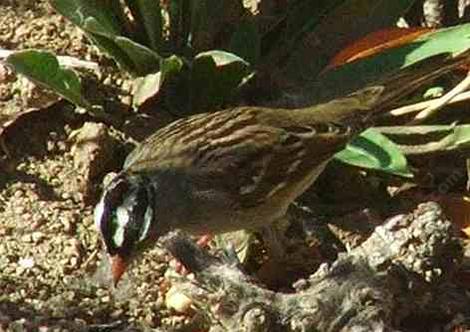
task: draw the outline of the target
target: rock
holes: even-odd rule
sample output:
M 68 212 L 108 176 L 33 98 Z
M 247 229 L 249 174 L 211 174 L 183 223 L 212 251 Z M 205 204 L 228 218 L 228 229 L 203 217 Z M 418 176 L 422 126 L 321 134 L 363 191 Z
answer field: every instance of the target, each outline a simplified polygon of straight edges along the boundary
M 168 291 L 166 295 L 165 301 L 166 307 L 180 313 L 188 313 L 192 311 L 192 307 L 193 301 L 176 287 L 171 287 Z
M 31 236 L 33 243 L 37 243 L 44 239 L 45 236 L 44 233 L 37 231 L 36 231 L 32 233 Z
M 79 189 L 85 196 L 88 200 L 94 194 L 93 185 L 99 176 L 103 175 L 109 169 L 115 155 L 118 146 L 117 142 L 109 133 L 109 129 L 106 125 L 101 123 L 87 122 L 79 129 L 71 133 L 69 139 L 73 140 L 74 144 L 71 151 L 74 159 L 74 165 L 83 178 L 84 182 Z

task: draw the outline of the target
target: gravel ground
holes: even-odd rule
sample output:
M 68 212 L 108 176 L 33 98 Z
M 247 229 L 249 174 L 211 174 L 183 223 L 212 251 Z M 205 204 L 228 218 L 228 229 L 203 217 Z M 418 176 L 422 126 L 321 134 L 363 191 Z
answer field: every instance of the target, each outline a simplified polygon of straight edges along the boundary
M 152 119 L 128 116 L 131 121 L 123 122 L 118 131 L 100 125 L 83 115 L 77 116 L 55 96 L 34 86 L 25 80 L 17 77 L 0 64 L 0 331 L 169 331 L 202 331 L 198 326 L 198 315 L 190 310 L 184 315 L 167 308 L 164 298 L 171 286 L 167 278 L 169 257 L 166 251 L 156 248 L 145 254 L 141 261 L 129 270 L 117 289 L 110 286 L 109 267 L 92 218 L 93 206 L 104 173 L 118 169 L 130 147 L 130 138 L 138 141 L 169 120 L 169 116 Z M 109 63 L 84 37 L 82 33 L 52 11 L 45 0 L 0 0 L 0 49 L 13 50 L 36 48 L 49 50 L 59 55 L 67 55 L 99 63 L 103 71 L 108 71 Z M 93 160 L 94 145 L 77 150 L 77 137 L 84 133 L 86 127 L 111 143 L 122 142 L 109 149 L 108 160 Z M 122 87 L 126 85 L 126 79 L 107 72 L 99 80 Z M 83 158 L 77 161 L 80 152 Z
M 40 90 L 24 88 L 24 82 L 0 65 L 0 223 L 0 331 L 137 331 L 183 325 L 190 318 L 175 314 L 165 308 L 160 291 L 166 288 L 163 277 L 169 258 L 158 248 L 145 255 L 142 262 L 132 269 L 117 290 L 109 286 L 109 281 L 100 241 L 93 225 L 91 200 L 82 191 L 86 179 L 82 169 L 77 168 L 73 152 L 73 131 L 81 127 L 84 119 L 71 121 L 62 109 L 44 110 L 45 106 L 54 102 L 55 98 Z M 51 10 L 45 1 L 7 1 L 0 2 L 0 49 L 16 50 L 27 48 L 47 49 L 61 55 L 68 55 L 97 62 L 104 61 L 88 43 L 80 32 Z M 9 120 L 32 107 L 37 107 L 42 109 L 26 115 L 5 133 Z

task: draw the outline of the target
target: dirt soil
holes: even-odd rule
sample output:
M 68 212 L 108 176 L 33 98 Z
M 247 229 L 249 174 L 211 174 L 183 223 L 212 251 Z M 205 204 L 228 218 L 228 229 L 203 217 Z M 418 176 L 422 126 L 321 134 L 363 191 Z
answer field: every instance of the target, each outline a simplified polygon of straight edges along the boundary
M 109 275 L 109 264 L 93 220 L 93 207 L 97 200 L 105 173 L 118 170 L 135 143 L 172 120 L 173 116 L 159 111 L 152 116 L 130 112 L 130 81 L 86 39 L 80 31 L 51 9 L 46 0 L 0 0 L 0 331 L 202 331 L 199 317 L 191 310 L 182 310 L 187 314 L 181 314 L 167 307 L 164 296 L 170 287 L 168 278 L 170 257 L 166 250 L 158 247 L 144 254 L 143 258 L 128 271 L 117 288 L 112 287 Z M 104 94 L 108 111 L 116 125 L 105 124 L 93 117 L 77 113 L 70 104 L 16 75 L 1 62 L 5 52 L 30 48 L 48 50 L 58 55 L 65 55 L 98 64 L 101 72 L 93 74 L 100 85 L 99 91 L 88 86 L 88 90 Z M 352 183 L 353 179 L 347 172 L 348 182 L 334 174 L 335 178 L 329 185 L 331 194 L 341 192 L 348 202 L 356 200 L 375 202 L 380 201 L 374 191 L 362 190 L 359 185 L 354 192 L 343 189 L 344 183 Z M 185 299 L 179 298 L 176 305 L 185 306 Z M 458 173 L 459 180 L 466 177 Z
M 74 158 L 75 130 L 80 129 L 88 119 L 84 116 L 78 116 L 63 102 L 56 104 L 58 98 L 16 76 L 0 63 L 0 304 L 0 331 L 143 331 L 159 327 L 164 329 L 184 325 L 189 318 L 166 309 L 161 294 L 168 258 L 164 251 L 156 249 L 145 255 L 142 262 L 130 271 L 117 290 L 110 286 L 101 243 L 93 223 L 92 212 L 97 190 L 83 190 L 87 175 Z M 0 2 L 0 51 L 33 48 L 49 50 L 59 55 L 69 55 L 79 59 L 97 62 L 105 67 L 109 60 L 101 58 L 97 50 L 91 46 L 81 32 L 55 13 L 44 1 L 24 1 L 6 0 Z M 135 139 L 140 139 L 154 129 L 157 124 L 145 121 L 133 121 Z M 121 164 L 125 153 L 116 153 L 113 159 L 114 165 Z

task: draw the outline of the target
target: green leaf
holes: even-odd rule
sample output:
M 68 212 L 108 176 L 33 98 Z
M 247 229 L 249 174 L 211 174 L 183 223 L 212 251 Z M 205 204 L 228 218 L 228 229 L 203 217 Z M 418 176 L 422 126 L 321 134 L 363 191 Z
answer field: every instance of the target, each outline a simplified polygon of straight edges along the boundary
M 281 40 L 288 41 L 282 45 L 274 44 L 274 51 L 282 53 L 277 58 L 289 57 L 287 64 L 280 67 L 283 72 L 278 75 L 282 75 L 287 84 L 300 84 L 309 82 L 320 73 L 331 57 L 350 43 L 362 37 L 371 32 L 392 26 L 394 26 L 399 17 L 413 4 L 414 0 L 348 0 L 320 1 L 321 6 L 315 1 L 305 0 L 293 2 L 293 8 L 286 19 L 285 24 L 287 28 Z M 268 42 L 272 45 L 272 41 Z
M 126 52 L 121 49 L 113 40 L 107 37 L 104 37 L 101 35 L 89 33 L 88 35 L 91 40 L 101 51 L 108 54 L 122 69 L 131 73 L 135 72 L 134 63 L 129 57 Z
M 160 56 L 146 46 L 138 43 L 129 38 L 130 32 L 124 28 L 130 24 L 124 18 L 122 11 L 122 7 L 114 2 L 99 1 L 91 0 L 52 0 L 51 4 L 60 13 L 71 20 L 75 24 L 85 31 L 93 42 L 102 50 L 110 55 L 121 67 L 135 75 L 141 76 L 158 70 Z M 149 25 L 154 22 L 147 21 Z
M 172 56 L 161 61 L 161 73 L 158 79 L 159 86 L 154 89 L 155 94 L 162 94 L 169 110 L 174 114 L 185 115 L 209 111 L 216 109 L 224 103 L 231 96 L 236 93 L 237 90 L 252 74 L 249 64 L 238 56 L 227 52 L 215 50 L 201 53 L 196 56 L 191 64 L 186 64 L 183 57 Z M 139 92 L 139 96 L 143 96 L 145 101 L 152 94 L 151 89 L 145 82 L 140 86 L 145 90 Z M 155 78 L 147 78 L 155 83 Z
M 186 110 L 188 107 L 188 98 L 184 98 L 184 94 L 174 93 L 180 91 L 188 91 L 181 86 L 188 79 L 184 77 L 183 71 L 184 61 L 179 57 L 174 55 L 168 58 L 162 59 L 160 62 L 160 72 L 150 74 L 137 78 L 135 81 L 133 93 L 133 107 L 138 108 L 149 99 L 158 95 L 166 85 L 166 100 L 172 110 L 176 109 L 178 110 L 182 109 Z
M 170 21 L 169 26 L 170 33 L 169 38 L 172 50 L 177 54 L 181 54 L 184 47 L 188 44 L 190 32 L 191 18 L 194 6 L 202 1 L 192 1 L 190 2 L 186 0 L 170 0 L 168 3 L 168 12 Z
M 161 57 L 148 48 L 131 40 L 131 39 L 124 37 L 115 37 L 114 41 L 133 63 L 133 73 L 137 75 L 144 75 L 149 73 L 158 71 Z
M 190 78 L 191 76 L 189 67 L 185 61 L 184 58 L 174 55 L 161 61 L 161 74 L 159 87 L 159 91 L 164 97 L 165 102 L 168 109 L 171 113 L 180 116 L 190 114 L 193 112 L 190 96 L 191 92 Z
M 407 67 L 425 59 L 441 54 L 449 54 L 456 55 L 462 53 L 470 48 L 470 24 L 464 24 L 424 35 L 409 44 L 386 50 L 376 55 L 355 61 L 344 65 L 328 72 L 310 89 L 316 93 L 315 99 L 319 100 L 328 99 L 354 91 L 403 68 Z
M 97 25 L 99 25 L 102 30 L 107 32 L 108 34 L 121 35 L 125 33 L 123 29 L 126 23 L 122 21 L 123 14 L 115 11 L 120 7 L 110 6 L 108 1 L 82 0 L 51 0 L 50 2 L 53 8 L 62 15 L 67 18 L 76 25 L 83 28 L 87 19 L 91 17 L 95 19 Z
M 176 77 L 181 71 L 184 65 L 184 63 L 183 59 L 175 55 L 174 55 L 170 57 L 162 60 L 161 63 L 161 78 L 159 87 L 161 87 L 164 82 L 167 81 L 173 77 Z
M 90 33 L 99 46 L 104 47 L 107 52 L 120 64 L 126 69 L 137 75 L 144 75 L 148 73 L 157 71 L 159 67 L 159 63 L 160 59 L 159 55 L 155 53 L 145 46 L 137 43 L 126 37 L 114 35 L 103 29 L 99 22 L 93 18 L 87 18 L 83 27 L 86 31 Z
M 457 55 L 467 50 L 470 46 L 470 23 L 469 23 L 442 29 L 435 32 L 431 32 L 428 34 L 422 35 L 412 43 L 420 46 L 415 48 L 412 52 L 408 53 L 402 66 L 405 67 L 411 65 L 419 61 L 437 54 L 445 53 L 449 53 L 453 55 Z
M 227 52 L 215 50 L 198 54 L 193 61 L 191 71 L 191 103 L 193 110 L 199 112 L 213 109 L 223 104 L 229 96 L 233 95 L 237 89 L 251 73 L 251 71 L 248 63 L 236 55 Z
M 368 129 L 347 145 L 345 149 L 335 155 L 336 159 L 351 165 L 365 168 L 377 170 L 405 177 L 413 177 L 413 173 L 409 170 L 405 156 L 395 144 L 385 136 L 374 129 Z
M 215 47 L 214 40 L 223 24 L 227 28 L 226 14 L 229 9 L 230 11 L 230 6 L 235 4 L 238 0 L 200 0 L 196 1 L 192 1 L 191 8 L 190 26 L 191 40 L 191 45 L 197 50 L 206 50 Z M 233 11 L 231 18 L 236 21 L 237 17 Z
M 161 76 L 161 72 L 149 74 L 143 77 L 139 77 L 134 80 L 132 97 L 133 108 L 137 109 L 148 100 L 153 97 L 159 92 L 160 86 Z
M 261 49 L 261 38 L 256 26 L 253 21 L 246 21 L 239 24 L 236 31 L 232 36 L 230 43 L 229 51 L 247 60 L 250 64 L 254 65 L 257 63 L 260 56 Z
M 105 26 L 100 23 L 96 18 L 92 17 L 88 17 L 83 20 L 83 22 L 81 26 L 85 31 L 94 33 L 95 34 L 110 38 L 112 38 L 112 36 L 118 35 L 120 35 L 115 32 L 109 29 Z
M 33 81 L 43 86 L 52 90 L 71 102 L 86 109 L 91 109 L 91 104 L 81 95 L 81 83 L 79 78 L 73 70 L 67 69 L 59 65 L 57 58 L 52 54 L 48 52 L 33 50 L 27 50 L 25 51 L 20 51 L 10 55 L 6 59 L 6 63 L 12 66 L 16 72 L 26 76 Z
M 239 56 L 235 54 L 229 52 L 218 50 L 213 50 L 209 51 L 200 53 L 195 57 L 195 62 L 198 59 L 205 57 L 210 57 L 214 60 L 215 64 L 219 67 L 236 64 L 239 64 L 244 67 L 248 67 L 249 63 Z
M 126 2 L 134 18 L 135 24 L 139 26 L 137 29 L 137 34 L 145 34 L 145 44 L 151 47 L 155 51 L 159 51 L 162 43 L 162 16 L 160 4 L 160 1 L 150 0 L 127 0 Z

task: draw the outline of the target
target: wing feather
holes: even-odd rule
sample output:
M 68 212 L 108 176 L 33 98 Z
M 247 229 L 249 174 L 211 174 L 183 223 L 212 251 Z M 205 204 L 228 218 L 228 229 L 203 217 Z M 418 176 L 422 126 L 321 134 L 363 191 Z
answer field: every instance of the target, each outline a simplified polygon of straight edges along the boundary
M 180 171 L 191 177 L 201 190 L 208 189 L 215 189 L 227 194 L 236 202 L 244 206 L 255 206 L 275 195 L 289 185 L 303 180 L 315 166 L 330 159 L 350 138 L 352 134 L 351 130 L 331 123 L 320 123 L 301 126 L 290 126 L 288 121 L 275 124 L 265 122 L 265 113 L 272 110 L 261 108 L 241 107 L 210 114 L 199 115 L 177 121 L 152 135 L 130 154 L 126 161 L 125 167 L 127 171 L 138 172 L 156 168 L 160 169 L 169 168 Z M 276 110 L 280 112 L 291 112 L 288 110 Z

